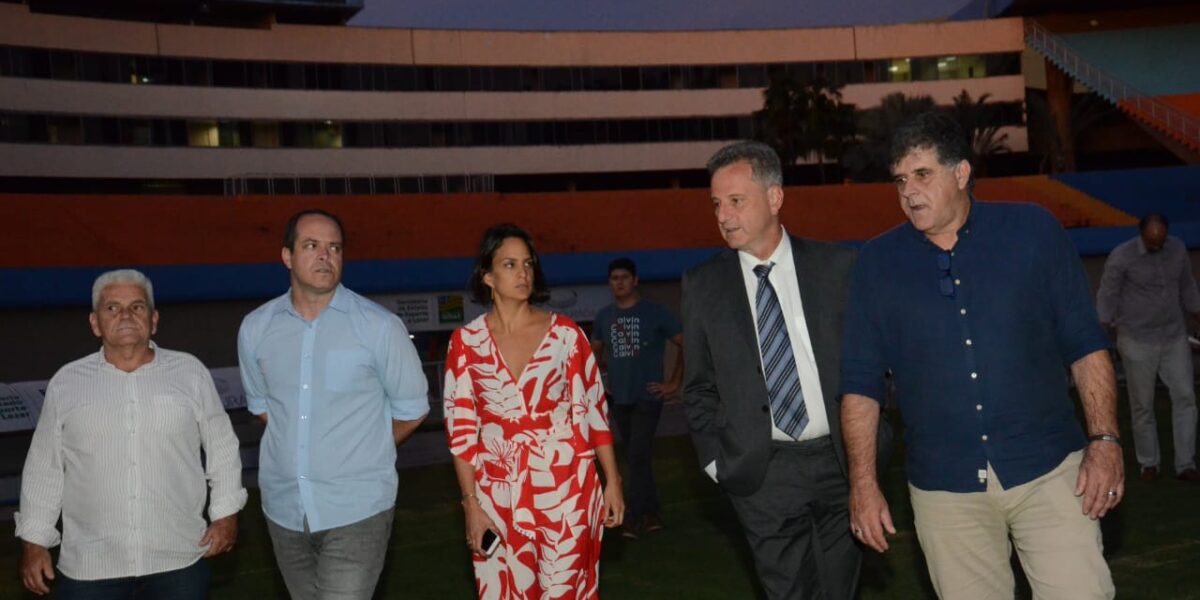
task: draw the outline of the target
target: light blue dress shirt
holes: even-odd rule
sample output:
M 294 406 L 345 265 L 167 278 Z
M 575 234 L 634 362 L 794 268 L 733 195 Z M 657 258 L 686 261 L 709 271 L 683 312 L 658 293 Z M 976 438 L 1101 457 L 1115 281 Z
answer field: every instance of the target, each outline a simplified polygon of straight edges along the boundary
M 310 322 L 295 311 L 288 292 L 258 308 L 244 318 L 239 334 L 239 360 L 248 409 L 252 413 L 270 415 L 260 446 L 259 478 L 264 514 L 277 524 L 293 531 L 308 529 L 315 532 L 351 524 L 394 507 L 397 488 L 396 455 L 391 420 L 416 420 L 428 413 L 427 383 L 415 348 L 401 319 L 382 307 L 339 285 L 328 307 Z

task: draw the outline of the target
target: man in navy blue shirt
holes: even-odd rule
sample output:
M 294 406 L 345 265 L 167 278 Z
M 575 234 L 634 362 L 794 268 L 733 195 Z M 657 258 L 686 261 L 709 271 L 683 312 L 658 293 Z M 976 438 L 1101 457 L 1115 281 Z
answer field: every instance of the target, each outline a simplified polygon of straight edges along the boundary
M 1014 583 L 1009 556 L 1015 546 L 1036 598 L 1112 598 L 1115 594 L 1097 521 L 1120 502 L 1124 491 L 1121 449 L 1117 431 L 1113 369 L 1077 251 L 1054 217 L 1036 205 L 976 202 L 971 195 L 970 150 L 962 130 L 944 114 L 925 113 L 896 129 L 891 148 L 892 174 L 908 221 L 865 244 L 852 275 L 842 354 L 842 422 L 850 473 L 851 530 L 866 545 L 882 553 L 888 546 L 885 533 L 896 533 L 889 510 L 875 478 L 875 435 L 887 370 L 894 374 L 896 398 L 906 426 L 907 468 L 916 529 L 936 592 L 943 599 L 1012 598 Z M 1079 392 L 1088 431 L 1082 431 L 1069 396 L 1068 370 Z

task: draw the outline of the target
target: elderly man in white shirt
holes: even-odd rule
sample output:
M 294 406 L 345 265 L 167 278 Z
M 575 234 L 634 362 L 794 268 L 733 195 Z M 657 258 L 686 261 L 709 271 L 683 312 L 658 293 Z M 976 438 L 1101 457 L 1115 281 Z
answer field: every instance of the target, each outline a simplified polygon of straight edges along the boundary
M 103 342 L 99 351 L 62 367 L 48 384 L 43 408 L 24 467 L 16 534 L 25 543 L 19 572 L 25 588 L 38 595 L 47 594 L 54 579 L 59 599 L 85 598 L 199 600 L 208 597 L 209 570 L 205 558 L 232 550 L 237 534 L 237 512 L 244 506 L 247 494 L 242 485 L 238 442 L 208 370 L 194 356 L 157 347 L 151 340 L 158 323 L 151 282 L 139 271 L 119 270 L 103 274 L 94 282 L 91 329 Z M 57 579 L 48 549 L 61 542 Z M 63 524 L 61 538 L 56 526 L 61 513 Z M 207 499 L 210 523 L 202 516 Z

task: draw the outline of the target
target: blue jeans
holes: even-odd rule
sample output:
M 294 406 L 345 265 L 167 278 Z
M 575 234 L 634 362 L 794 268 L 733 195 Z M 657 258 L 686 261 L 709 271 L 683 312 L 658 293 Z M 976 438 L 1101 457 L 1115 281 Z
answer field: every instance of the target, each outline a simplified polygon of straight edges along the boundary
M 56 597 L 61 600 L 207 600 L 210 578 L 210 569 L 206 559 L 201 559 L 191 566 L 176 570 L 143 576 L 96 580 L 74 580 L 59 572 L 56 587 Z
M 357 522 L 337 528 L 311 533 L 305 520 L 305 531 L 292 531 L 266 519 L 277 563 L 289 592 L 293 600 L 370 600 L 383 567 L 395 510 L 391 508 Z

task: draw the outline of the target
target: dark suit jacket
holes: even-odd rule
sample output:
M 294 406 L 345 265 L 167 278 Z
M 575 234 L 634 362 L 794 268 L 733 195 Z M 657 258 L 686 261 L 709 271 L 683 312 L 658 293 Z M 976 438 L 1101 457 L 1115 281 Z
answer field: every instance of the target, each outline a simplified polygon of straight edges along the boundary
M 762 371 L 756 331 L 737 252 L 728 249 L 686 272 L 682 280 L 685 372 L 682 395 L 701 467 L 716 461 L 719 484 L 730 493 L 749 496 L 761 486 L 770 456 L 771 422 L 768 393 Z M 857 251 L 841 246 L 791 236 L 792 250 L 804 312 L 816 362 L 832 437 L 842 471 L 847 469 L 841 434 L 839 390 L 842 320 L 850 273 Z

